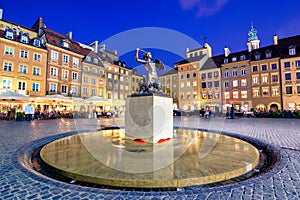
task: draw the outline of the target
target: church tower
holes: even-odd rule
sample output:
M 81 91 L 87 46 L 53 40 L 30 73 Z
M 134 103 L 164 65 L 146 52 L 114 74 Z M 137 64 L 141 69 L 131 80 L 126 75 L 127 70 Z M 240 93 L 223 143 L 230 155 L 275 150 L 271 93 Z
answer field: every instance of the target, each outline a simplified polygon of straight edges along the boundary
M 259 47 L 260 40 L 259 40 L 257 35 L 257 31 L 258 30 L 254 29 L 253 24 L 251 24 L 251 29 L 248 34 L 248 51 L 251 52 L 251 50 L 256 49 L 260 48 Z

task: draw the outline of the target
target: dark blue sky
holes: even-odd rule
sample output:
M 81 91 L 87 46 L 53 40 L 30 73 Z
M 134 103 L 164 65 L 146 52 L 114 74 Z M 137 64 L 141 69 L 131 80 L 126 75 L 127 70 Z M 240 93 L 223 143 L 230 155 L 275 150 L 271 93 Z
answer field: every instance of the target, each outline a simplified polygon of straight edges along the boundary
M 89 43 L 96 39 L 102 41 L 121 32 L 135 28 L 148 27 L 160 27 L 175 30 L 193 39 L 203 45 L 203 38 L 206 37 L 208 43 L 213 47 L 213 55 L 222 54 L 224 46 L 228 46 L 233 52 L 246 49 L 247 35 L 252 21 L 261 41 L 261 46 L 271 44 L 273 35 L 278 34 L 279 38 L 300 34 L 300 0 L 254 0 L 250 1 L 240 0 L 166 0 L 162 1 L 154 0 L 150 1 L 140 0 L 118 0 L 100 1 L 96 0 L 74 1 L 50 0 L 52 1 L 30 0 L 22 3 L 18 1 L 0 0 L 0 8 L 4 10 L 3 17 L 4 19 L 30 27 L 39 16 L 42 16 L 48 28 L 61 33 L 73 32 L 73 39 L 85 43 Z M 172 62 L 179 61 L 180 57 L 171 55 L 167 52 L 158 51 L 158 57 L 167 57 L 163 59 L 167 65 L 172 65 Z M 183 52 L 188 47 L 188 43 L 182 45 Z M 169 44 L 179 42 L 173 39 Z M 124 56 L 125 61 L 129 56 Z

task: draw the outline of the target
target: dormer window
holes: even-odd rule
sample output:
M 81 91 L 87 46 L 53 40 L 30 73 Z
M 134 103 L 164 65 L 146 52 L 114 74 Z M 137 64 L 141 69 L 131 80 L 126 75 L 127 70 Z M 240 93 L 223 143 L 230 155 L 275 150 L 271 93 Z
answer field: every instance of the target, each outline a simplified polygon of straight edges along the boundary
M 88 57 L 87 55 L 86 60 L 90 62 L 91 61 L 91 57 L 89 55 Z
M 70 48 L 70 42 L 67 40 L 63 40 L 62 42 L 62 46 L 66 48 Z
M 256 53 L 255 56 L 255 60 L 260 60 L 261 55 L 259 54 L 261 53 Z
M 6 33 L 5 37 L 9 39 L 13 39 L 13 31 L 9 30 L 7 30 Z
M 93 61 L 94 59 L 94 63 L 98 64 L 98 59 L 94 58 Z
M 232 57 L 232 62 L 236 62 L 237 61 L 237 57 L 233 56 L 235 57 Z
M 293 45 L 289 47 L 289 55 L 295 55 L 296 53 L 296 47 Z
M 224 64 L 227 64 L 228 63 L 228 59 L 226 57 L 224 60 Z
M 38 39 L 34 39 L 33 45 L 37 47 L 40 47 L 40 40 Z
M 246 56 L 245 55 L 241 55 L 240 58 L 241 62 L 242 61 L 246 59 Z
M 272 56 L 272 52 L 269 50 L 267 50 L 265 54 L 266 54 L 266 58 L 271 58 Z
M 27 45 L 28 41 L 28 37 L 24 35 L 21 36 L 21 41 L 22 43 L 26 43 Z

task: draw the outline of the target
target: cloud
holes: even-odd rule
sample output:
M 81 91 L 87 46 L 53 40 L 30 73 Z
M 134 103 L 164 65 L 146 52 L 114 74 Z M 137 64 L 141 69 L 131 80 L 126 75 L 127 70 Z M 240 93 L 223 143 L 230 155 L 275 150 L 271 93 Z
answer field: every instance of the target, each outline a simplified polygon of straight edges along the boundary
M 205 16 L 209 16 L 213 15 L 221 10 L 222 8 L 229 0 L 179 0 L 180 2 L 181 8 L 184 10 L 189 10 L 196 9 L 198 18 L 199 17 Z

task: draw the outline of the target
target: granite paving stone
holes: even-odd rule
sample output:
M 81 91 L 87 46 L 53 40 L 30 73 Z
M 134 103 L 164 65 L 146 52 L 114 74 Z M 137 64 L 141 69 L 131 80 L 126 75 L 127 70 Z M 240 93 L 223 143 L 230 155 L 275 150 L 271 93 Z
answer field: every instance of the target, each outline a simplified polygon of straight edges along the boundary
M 300 119 L 275 119 L 253 118 L 241 118 L 232 120 L 220 118 L 215 118 L 205 119 L 193 116 L 189 117 L 174 117 L 174 125 L 177 127 L 182 127 L 216 131 L 220 131 L 218 124 L 223 121 L 222 132 L 235 134 L 241 137 L 249 137 L 278 147 L 283 157 L 286 161 L 281 164 L 279 168 L 259 177 L 223 187 L 212 188 L 203 186 L 187 188 L 181 191 L 161 191 L 157 192 L 153 191 L 148 192 L 134 191 L 124 191 L 116 189 L 107 189 L 89 188 L 81 186 L 64 183 L 43 177 L 36 172 L 34 174 L 31 169 L 26 166 L 30 158 L 17 157 L 24 151 L 22 155 L 30 156 L 32 150 L 37 147 L 61 136 L 62 134 L 76 131 L 89 130 L 97 130 L 102 125 L 109 126 L 113 125 L 124 126 L 124 118 L 100 119 L 76 119 L 38 120 L 27 122 L 0 121 L 0 199 L 93 199 L 155 199 L 159 200 L 164 199 L 269 199 L 300 199 Z M 30 147 L 33 148 L 30 152 Z

